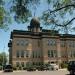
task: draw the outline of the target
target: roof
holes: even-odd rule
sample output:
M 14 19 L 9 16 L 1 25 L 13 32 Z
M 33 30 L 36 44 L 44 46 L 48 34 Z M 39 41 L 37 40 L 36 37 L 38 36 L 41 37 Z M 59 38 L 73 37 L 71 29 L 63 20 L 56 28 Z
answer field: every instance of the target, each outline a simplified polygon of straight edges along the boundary
M 40 23 L 38 18 L 35 17 L 31 19 L 30 26 L 33 27 L 40 27 Z
M 59 36 L 61 38 L 75 38 L 75 35 L 69 34 L 59 34 L 58 31 L 45 30 L 42 30 L 42 32 L 34 32 L 21 30 L 13 30 L 13 32 L 11 32 L 11 39 L 15 33 L 15 35 L 24 35 L 37 36 L 49 35 L 52 36 Z

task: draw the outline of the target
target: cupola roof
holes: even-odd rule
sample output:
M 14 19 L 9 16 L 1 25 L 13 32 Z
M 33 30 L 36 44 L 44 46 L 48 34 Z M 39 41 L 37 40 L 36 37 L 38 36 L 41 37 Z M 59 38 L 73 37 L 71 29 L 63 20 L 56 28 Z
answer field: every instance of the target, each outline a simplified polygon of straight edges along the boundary
M 33 27 L 40 27 L 40 23 L 38 18 L 35 17 L 31 19 L 30 26 Z

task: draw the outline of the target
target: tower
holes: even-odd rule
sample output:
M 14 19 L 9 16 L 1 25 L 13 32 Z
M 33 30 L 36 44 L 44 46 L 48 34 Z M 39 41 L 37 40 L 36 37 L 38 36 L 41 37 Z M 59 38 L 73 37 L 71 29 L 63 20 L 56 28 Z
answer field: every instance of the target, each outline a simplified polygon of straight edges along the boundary
M 40 23 L 38 18 L 35 17 L 31 19 L 30 26 L 28 26 L 28 30 L 32 32 L 41 32 L 42 27 L 41 29 L 40 24 Z

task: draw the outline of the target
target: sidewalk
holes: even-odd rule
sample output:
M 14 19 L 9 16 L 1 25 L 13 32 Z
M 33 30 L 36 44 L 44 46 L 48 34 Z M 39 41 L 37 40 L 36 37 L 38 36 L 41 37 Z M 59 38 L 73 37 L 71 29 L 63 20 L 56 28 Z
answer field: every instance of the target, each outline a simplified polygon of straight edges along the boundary
M 61 70 L 65 70 L 66 72 L 67 68 L 63 68 L 65 69 L 58 69 Z

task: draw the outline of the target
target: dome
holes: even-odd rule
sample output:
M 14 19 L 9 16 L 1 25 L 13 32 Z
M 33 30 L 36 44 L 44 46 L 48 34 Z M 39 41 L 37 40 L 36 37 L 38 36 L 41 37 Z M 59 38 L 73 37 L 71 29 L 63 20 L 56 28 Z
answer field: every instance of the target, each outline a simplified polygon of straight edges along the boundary
M 30 26 L 33 27 L 40 27 L 40 23 L 38 18 L 35 17 L 31 19 Z

